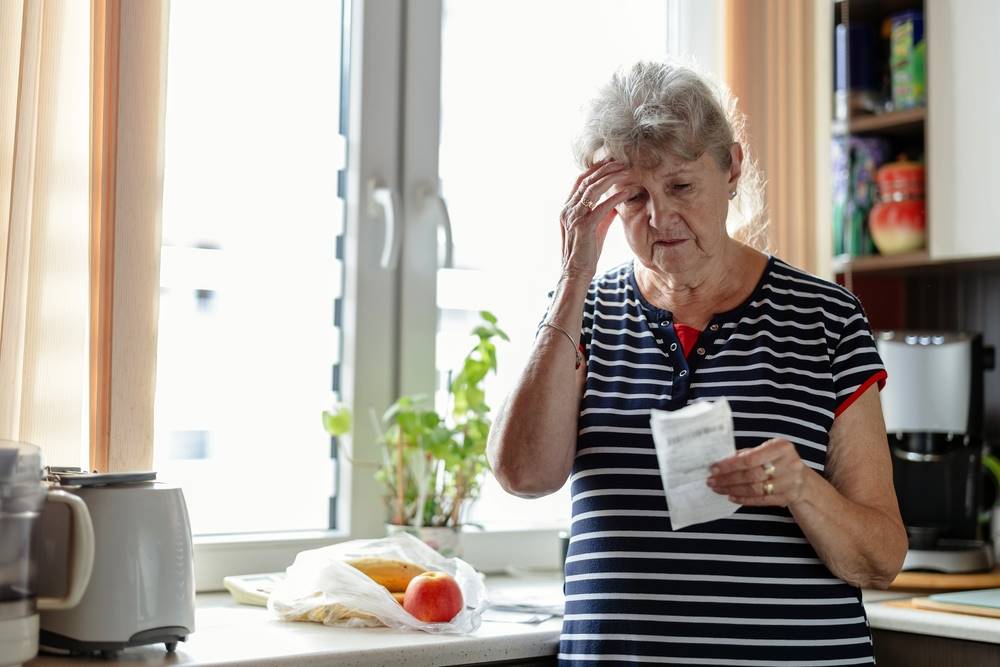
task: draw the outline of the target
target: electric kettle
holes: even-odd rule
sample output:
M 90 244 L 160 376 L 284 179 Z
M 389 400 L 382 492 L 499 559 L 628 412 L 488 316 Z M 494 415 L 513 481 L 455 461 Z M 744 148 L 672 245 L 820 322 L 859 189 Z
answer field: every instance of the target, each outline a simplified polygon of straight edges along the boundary
M 48 487 L 43 483 L 40 449 L 32 444 L 0 439 L 0 667 L 18 666 L 36 656 L 39 646 L 39 610 L 62 610 L 74 607 L 85 593 L 93 564 L 94 536 L 90 515 L 84 502 L 77 497 L 58 489 Z M 45 505 L 57 515 L 63 516 L 67 531 L 62 541 L 51 545 L 52 552 L 60 554 L 67 569 L 58 572 L 39 567 L 39 554 L 33 548 L 32 537 Z M 39 596 L 39 583 L 60 581 L 60 596 Z M 72 546 L 66 553 L 66 544 Z

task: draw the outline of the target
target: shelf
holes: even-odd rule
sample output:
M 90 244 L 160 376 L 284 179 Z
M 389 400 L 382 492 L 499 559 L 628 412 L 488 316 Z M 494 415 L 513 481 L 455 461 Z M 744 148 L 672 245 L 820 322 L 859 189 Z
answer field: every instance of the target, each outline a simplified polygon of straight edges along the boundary
M 842 255 L 833 258 L 832 265 L 834 274 L 842 275 L 887 272 L 912 273 L 916 270 L 960 268 L 969 269 L 984 268 L 993 269 L 1000 268 L 1000 256 L 984 256 L 941 259 L 932 259 L 926 250 L 897 255 L 876 255 L 853 257 Z
M 837 274 L 873 272 L 896 269 L 920 267 L 929 265 L 931 261 L 926 251 L 915 252 L 897 255 L 878 255 L 851 257 L 846 255 L 838 256 L 833 259 L 833 270 Z
M 875 3 L 871 0 L 844 0 L 835 4 L 842 8 L 846 7 L 848 16 L 851 23 L 867 23 L 878 29 L 882 20 L 891 15 L 904 10 L 923 9 L 923 0 L 879 0 Z
M 925 108 L 916 108 L 866 116 L 861 116 L 850 119 L 848 125 L 850 133 L 854 134 L 888 132 L 902 133 L 916 131 L 922 128 L 926 115 Z
M 832 126 L 834 133 L 841 135 L 846 133 L 854 135 L 873 134 L 914 134 L 922 132 L 926 116 L 925 108 L 916 108 L 866 116 L 857 116 L 852 118 L 846 123 L 842 120 L 834 120 Z

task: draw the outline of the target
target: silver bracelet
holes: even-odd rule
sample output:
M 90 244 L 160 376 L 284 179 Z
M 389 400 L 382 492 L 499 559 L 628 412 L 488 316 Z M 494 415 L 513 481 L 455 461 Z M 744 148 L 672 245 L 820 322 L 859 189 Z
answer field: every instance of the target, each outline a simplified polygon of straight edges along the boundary
M 574 367 L 577 369 L 581 366 L 583 358 L 578 346 L 573 340 L 572 336 L 562 327 L 550 321 L 546 321 L 542 325 L 550 327 L 562 333 L 572 345 L 575 355 L 576 362 Z

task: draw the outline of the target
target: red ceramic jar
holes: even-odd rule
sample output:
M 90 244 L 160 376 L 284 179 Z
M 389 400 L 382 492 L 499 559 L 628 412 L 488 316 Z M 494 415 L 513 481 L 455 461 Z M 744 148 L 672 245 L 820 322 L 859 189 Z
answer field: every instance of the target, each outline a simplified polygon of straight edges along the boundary
M 922 164 L 904 160 L 884 165 L 877 171 L 876 178 L 881 199 L 870 212 L 869 223 L 873 241 L 881 254 L 886 255 L 910 252 L 923 248 L 926 241 L 924 189 L 924 168 Z

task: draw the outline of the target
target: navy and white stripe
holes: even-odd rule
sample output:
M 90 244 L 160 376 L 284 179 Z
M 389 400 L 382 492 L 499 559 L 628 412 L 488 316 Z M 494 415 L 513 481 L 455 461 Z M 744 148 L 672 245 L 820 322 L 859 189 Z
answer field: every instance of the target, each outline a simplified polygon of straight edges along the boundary
M 669 312 L 653 307 L 639 292 L 630 262 L 594 280 L 586 297 L 582 336 L 589 369 L 579 417 L 578 449 L 571 479 L 573 522 L 566 567 L 566 611 L 558 661 L 563 666 L 649 663 L 707 665 L 852 665 L 873 663 L 873 649 L 859 590 L 838 578 L 823 564 L 786 508 L 742 508 L 732 517 L 673 531 L 650 432 L 650 408 L 673 410 L 695 401 L 726 397 L 732 406 L 737 448 L 751 448 L 774 436 L 788 438 L 809 467 L 824 473 L 829 432 L 836 415 L 873 382 L 886 377 L 863 311 L 857 299 L 844 289 L 771 258 L 754 292 L 739 308 L 714 316 L 686 361 Z

